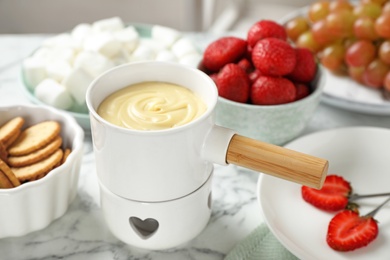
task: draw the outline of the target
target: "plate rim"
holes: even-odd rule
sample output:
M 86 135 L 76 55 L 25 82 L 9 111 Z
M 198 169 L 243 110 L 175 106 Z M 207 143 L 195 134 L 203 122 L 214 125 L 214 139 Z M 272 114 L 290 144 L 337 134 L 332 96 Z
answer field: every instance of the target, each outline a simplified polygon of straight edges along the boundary
M 390 105 L 384 105 L 386 106 L 367 103 L 363 103 L 345 99 L 340 97 L 334 96 L 331 95 L 327 93 L 323 93 L 321 100 L 326 104 L 343 109 L 349 111 L 357 112 L 368 115 L 385 116 L 389 116 L 390 114 Z

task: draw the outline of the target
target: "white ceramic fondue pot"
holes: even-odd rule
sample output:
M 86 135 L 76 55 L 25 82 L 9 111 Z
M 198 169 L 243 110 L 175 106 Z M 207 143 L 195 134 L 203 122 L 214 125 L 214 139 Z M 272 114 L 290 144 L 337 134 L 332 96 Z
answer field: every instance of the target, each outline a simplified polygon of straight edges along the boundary
M 212 79 L 207 75 L 199 70 L 174 63 L 149 61 L 127 64 L 111 69 L 93 81 L 87 91 L 86 100 L 90 114 L 91 126 L 97 173 L 101 190 L 102 209 L 111 230 L 117 237 L 129 244 L 150 249 L 157 249 L 174 247 L 196 236 L 205 227 L 210 215 L 210 188 L 214 163 L 225 165 L 231 163 L 310 186 L 320 188 L 326 175 L 328 165 L 327 161 L 280 147 L 237 135 L 232 130 L 215 125 L 215 108 L 218 96 L 217 89 Z M 207 109 L 203 115 L 184 125 L 164 130 L 152 130 L 148 131 L 128 129 L 111 124 L 98 115 L 97 110 L 102 101 L 111 94 L 127 86 L 148 81 L 155 81 L 173 83 L 190 89 L 206 103 Z M 200 225 L 195 225 L 193 216 L 198 211 L 197 220 Z

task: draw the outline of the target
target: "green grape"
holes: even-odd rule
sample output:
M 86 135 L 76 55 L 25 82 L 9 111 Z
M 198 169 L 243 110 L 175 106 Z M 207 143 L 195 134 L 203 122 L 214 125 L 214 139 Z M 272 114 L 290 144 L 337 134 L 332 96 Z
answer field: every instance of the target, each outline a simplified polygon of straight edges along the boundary
M 390 1 L 389 1 L 383 5 L 382 10 L 382 14 L 390 14 Z
M 334 34 L 330 34 L 328 30 L 326 20 L 320 20 L 312 24 L 311 30 L 314 40 L 322 46 L 327 45 L 335 41 L 337 38 L 332 35 Z
M 348 74 L 351 78 L 357 82 L 358 82 L 362 84 L 364 83 L 363 80 L 363 75 L 365 70 L 365 66 L 359 67 L 348 66 Z
M 310 50 L 314 53 L 317 53 L 320 49 L 321 48 L 320 44 L 316 42 L 311 31 L 307 31 L 305 32 L 299 36 L 295 44 L 299 47 L 304 48 L 306 48 Z
M 343 41 L 345 49 L 347 49 L 358 40 L 356 37 L 347 37 L 349 38 L 345 38 Z
M 307 19 L 303 17 L 297 17 L 293 19 L 287 22 L 287 23 L 285 26 L 286 32 L 288 36 L 291 40 L 295 42 L 300 35 L 305 32 L 309 30 L 309 25 Z
M 329 7 L 329 11 L 332 12 L 336 12 L 342 10 L 352 11 L 353 9 L 353 4 L 352 4 L 347 0 L 334 0 L 330 2 Z
M 323 49 L 319 55 L 319 57 L 320 61 L 323 66 L 331 71 L 336 72 L 334 71 L 339 71 L 344 65 L 345 48 L 343 44 L 339 42 L 328 46 Z
M 378 54 L 379 58 L 385 63 L 389 65 L 390 65 L 390 40 L 385 40 L 387 41 L 384 41 L 380 44 Z
M 386 64 L 379 59 L 376 59 L 373 61 L 367 66 L 363 75 L 363 80 L 364 84 L 370 87 L 375 88 L 382 88 L 386 74 L 390 71 L 390 66 Z
M 308 16 L 310 20 L 310 21 L 315 22 L 324 19 L 329 13 L 329 1 L 318 1 L 311 4 L 308 11 Z
M 386 75 L 384 79 L 384 88 L 388 91 L 390 91 L 390 70 Z
M 375 3 L 381 5 L 385 4 L 388 0 L 361 0 L 361 2 L 360 0 L 361 4 L 371 3 Z
M 370 41 L 364 40 L 358 40 L 349 47 L 346 51 L 345 57 L 345 61 L 347 65 L 357 67 L 366 66 L 376 58 L 376 48 L 374 44 Z
M 362 3 L 355 6 L 353 10 L 354 15 L 358 17 L 369 17 L 373 19 L 375 19 L 381 15 L 382 9 L 380 4 L 374 3 L 370 2 L 372 3 Z
M 375 24 L 375 29 L 378 35 L 384 38 L 390 38 L 390 13 L 383 13 L 376 19 Z
M 319 60 L 324 67 L 335 73 L 347 73 L 349 77 L 353 80 L 369 87 L 380 89 L 384 87 L 388 89 L 390 97 L 390 0 L 318 0 L 311 4 L 307 14 L 308 20 L 306 21 L 309 29 L 297 36 L 292 33 L 293 37 L 297 37 L 295 44 L 300 47 L 304 47 L 309 49 L 316 53 Z
M 348 37 L 352 35 L 353 35 L 353 28 L 356 17 L 351 10 L 338 10 L 340 11 L 330 13 L 326 18 L 327 28 L 329 29 L 329 33 L 333 34 L 334 36 L 342 38 L 343 37 Z
M 374 41 L 380 38 L 375 29 L 375 20 L 369 17 L 360 17 L 355 21 L 354 26 L 354 34 L 357 38 L 362 39 Z

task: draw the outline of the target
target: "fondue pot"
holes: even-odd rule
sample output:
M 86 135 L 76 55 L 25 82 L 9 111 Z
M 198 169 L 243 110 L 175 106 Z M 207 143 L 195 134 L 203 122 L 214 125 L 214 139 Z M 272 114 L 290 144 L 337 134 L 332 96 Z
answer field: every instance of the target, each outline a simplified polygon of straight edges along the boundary
M 214 164 L 226 165 L 232 164 L 316 188 L 321 188 L 328 169 L 328 164 L 326 160 L 236 134 L 233 130 L 215 125 L 215 109 L 218 97 L 217 89 L 212 79 L 207 75 L 199 70 L 174 63 L 149 61 L 126 64 L 113 68 L 94 80 L 87 90 L 86 101 L 90 114 L 92 138 L 101 196 L 101 205 L 108 227 L 118 238 L 128 244 L 147 249 L 163 249 L 177 246 L 193 238 L 202 231 L 207 224 L 211 213 L 211 185 Z M 166 82 L 186 87 L 200 97 L 207 104 L 207 110 L 203 115 L 184 125 L 168 129 L 146 131 L 123 128 L 110 123 L 98 115 L 97 110 L 102 101 L 111 94 L 130 85 L 152 81 Z

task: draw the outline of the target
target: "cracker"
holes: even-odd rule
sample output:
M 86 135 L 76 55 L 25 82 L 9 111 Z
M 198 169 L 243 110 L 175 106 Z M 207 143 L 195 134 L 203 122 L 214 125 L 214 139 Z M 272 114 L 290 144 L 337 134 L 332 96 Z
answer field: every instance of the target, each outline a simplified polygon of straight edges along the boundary
M 71 152 L 72 151 L 68 148 L 67 147 L 64 151 L 63 157 L 61 163 L 62 165 L 64 163 Z
M 17 130 L 8 140 L 4 141 L 5 148 L 6 146 L 7 148 L 11 146 L 17 139 L 21 133 L 21 130 Z
M 41 161 L 34 164 L 22 167 L 11 167 L 11 169 L 19 180 L 20 182 L 24 182 L 32 180 L 35 180 L 38 176 L 42 175 L 44 176 L 56 166 L 58 162 L 60 162 L 63 156 L 63 152 L 62 149 L 57 149 L 57 151 L 53 153 L 53 154 Z
M 60 132 L 61 127 L 59 123 L 55 121 L 43 121 L 45 122 L 38 123 L 25 129 L 20 135 L 16 141 L 9 147 L 8 151 L 9 155 L 14 156 L 18 156 L 25 155 L 29 153 L 33 152 L 41 148 L 46 145 L 57 136 Z
M 42 173 L 42 174 L 35 176 L 37 177 L 33 180 L 37 180 L 43 178 L 46 174 L 47 173 Z
M 46 158 L 55 152 L 61 146 L 62 142 L 62 138 L 59 136 L 57 136 L 48 144 L 40 149 L 26 155 L 20 156 L 9 156 L 8 159 L 8 164 L 13 167 L 21 167 L 36 163 Z
M 0 189 L 7 188 L 12 188 L 14 187 L 10 181 L 4 173 L 0 170 Z
M 23 126 L 25 120 L 21 117 L 16 117 L 8 121 L 0 127 L 0 141 L 4 142 L 4 143 L 12 137 L 18 130 L 20 131 L 22 126 Z
M 10 168 L 4 161 L 0 160 L 0 171 L 2 171 L 14 187 L 16 187 L 20 185 L 20 183 L 18 179 L 16 177 L 14 173 Z
M 6 147 L 2 141 L 0 141 L 0 159 L 7 162 L 8 158 L 8 153 Z

